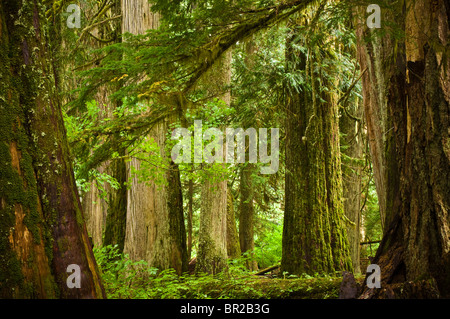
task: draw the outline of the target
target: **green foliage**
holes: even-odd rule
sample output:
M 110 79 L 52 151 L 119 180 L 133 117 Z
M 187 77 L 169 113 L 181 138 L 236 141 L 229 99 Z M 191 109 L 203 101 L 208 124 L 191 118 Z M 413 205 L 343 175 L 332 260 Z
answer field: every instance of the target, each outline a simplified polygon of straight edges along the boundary
M 269 267 L 278 263 L 281 261 L 282 251 L 281 242 L 282 244 L 282 225 L 274 223 L 266 222 L 264 229 L 257 232 L 257 235 L 255 241 L 255 254 L 259 269 L 261 269 Z
M 284 152 L 286 109 L 286 95 L 288 90 L 334 90 L 340 95 L 346 92 L 354 79 L 356 69 L 354 61 L 355 35 L 348 27 L 351 16 L 350 5 L 327 5 L 315 21 L 313 9 L 307 13 L 310 25 L 299 25 L 300 18 L 305 12 L 294 15 L 273 27 L 259 22 L 275 12 L 281 16 L 287 9 L 281 9 L 287 2 L 266 0 L 208 1 L 179 0 L 175 1 L 151 0 L 153 10 L 161 13 L 161 27 L 141 35 L 124 34 L 121 43 L 114 43 L 98 50 L 88 50 L 90 59 L 77 59 L 77 65 L 96 61 L 91 69 L 81 68 L 82 84 L 71 94 L 78 94 L 78 98 L 70 104 L 65 117 L 69 138 L 76 156 L 75 165 L 77 185 L 85 191 L 93 178 L 99 186 L 109 182 L 113 188 L 116 181 L 109 176 L 94 169 L 102 162 L 119 158 L 121 154 L 140 159 L 140 168 L 131 167 L 131 172 L 140 182 L 155 181 L 158 185 L 166 182 L 164 175 L 169 166 L 166 160 L 175 142 L 171 140 L 171 130 L 185 126 L 193 133 L 193 120 L 202 120 L 203 130 L 213 127 L 280 127 L 280 168 L 277 174 L 267 176 L 252 174 L 251 181 L 254 193 L 255 227 L 255 257 L 261 269 L 278 263 L 281 259 L 282 226 L 284 195 Z M 173 270 L 159 270 L 150 267 L 143 261 L 135 262 L 117 251 L 116 247 L 106 246 L 95 251 L 109 298 L 282 298 L 295 295 L 306 296 L 336 297 L 336 279 L 309 277 L 295 278 L 286 274 L 285 278 L 269 281 L 251 275 L 245 270 L 244 262 L 248 256 L 230 261 L 228 267 L 218 275 L 189 275 L 177 276 Z M 193 252 L 195 256 L 200 196 L 199 186 L 207 179 L 214 182 L 226 179 L 233 194 L 237 194 L 240 165 L 206 165 L 198 163 L 181 163 L 179 167 L 182 184 L 183 198 L 187 198 L 187 181 L 194 181 Z M 233 49 L 231 90 L 232 94 L 231 107 L 210 96 L 205 86 L 196 82 L 215 61 L 215 56 L 232 45 Z M 296 27 L 297 38 L 292 39 L 293 50 L 308 55 L 311 62 L 307 74 L 286 62 L 286 41 L 293 32 Z M 161 150 L 153 139 L 146 137 L 155 123 L 176 113 L 180 122 L 172 124 L 166 135 L 165 149 Z M 92 99 L 99 88 L 115 86 L 108 98 L 115 104 L 112 118 L 100 118 L 100 108 Z M 368 235 L 377 237 L 376 200 L 371 189 L 368 193 L 365 212 Z M 331 83 L 314 88 L 306 79 L 312 74 Z M 346 101 L 351 101 L 359 97 L 360 88 L 358 83 Z M 250 42 L 255 47 L 254 52 L 249 52 L 247 46 Z M 251 36 L 239 38 L 238 33 Z M 317 10 L 317 1 L 312 4 Z M 238 200 L 233 204 L 238 208 Z
M 337 298 L 341 278 L 325 276 L 283 279 L 270 279 L 250 274 L 245 267 L 246 257 L 228 261 L 228 267 L 218 275 L 200 274 L 195 275 L 185 274 L 178 276 L 173 269 L 169 269 L 161 271 L 147 266 L 146 262 L 142 261 L 133 262 L 127 256 L 118 252 L 117 246 L 108 246 L 100 248 L 95 248 L 94 253 L 101 272 L 102 278 L 108 298 L 117 299 L 137 299 L 141 298 L 150 299 L 241 299 L 249 299 L 266 298 L 270 299 L 287 298 L 317 298 L 322 299 Z
M 139 288 L 145 284 L 147 277 L 155 274 L 157 270 L 155 268 L 147 267 L 147 263 L 143 261 L 131 261 L 128 256 L 119 252 L 118 245 L 110 245 L 99 248 L 94 248 L 94 255 L 100 270 L 104 286 L 107 294 L 109 298 L 121 298 L 125 299 L 130 298 L 148 298 L 144 290 Z
M 383 233 L 381 225 L 381 218 L 379 208 L 378 199 L 374 183 L 371 180 L 365 195 L 365 206 L 362 214 L 363 218 L 365 233 L 365 241 L 374 241 L 381 240 Z M 361 256 L 374 256 L 377 249 L 378 249 L 379 245 L 378 243 L 374 244 L 364 245 L 361 249 Z

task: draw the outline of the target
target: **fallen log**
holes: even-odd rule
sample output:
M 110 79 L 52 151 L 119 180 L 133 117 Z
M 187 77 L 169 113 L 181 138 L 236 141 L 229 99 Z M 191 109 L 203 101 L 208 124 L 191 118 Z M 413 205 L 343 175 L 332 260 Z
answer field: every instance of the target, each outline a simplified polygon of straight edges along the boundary
M 280 266 L 280 264 L 276 264 L 278 265 L 274 265 L 261 270 L 255 273 L 254 275 L 263 275 L 271 271 L 279 268 Z

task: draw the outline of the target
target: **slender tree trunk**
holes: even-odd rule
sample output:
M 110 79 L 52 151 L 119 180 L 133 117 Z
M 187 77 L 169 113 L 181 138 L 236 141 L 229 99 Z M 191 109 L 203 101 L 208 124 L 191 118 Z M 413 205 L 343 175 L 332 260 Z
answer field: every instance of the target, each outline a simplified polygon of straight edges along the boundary
M 161 186 L 155 181 L 139 182 L 136 177 L 129 176 L 128 178 L 131 182 L 131 186 L 128 192 L 126 232 L 124 251 L 134 260 L 146 260 L 151 266 L 161 269 L 173 268 L 180 274 L 187 270 L 187 253 L 180 178 L 178 167 L 168 159 L 165 149 L 168 124 L 176 119 L 170 118 L 157 123 L 150 134 L 150 138 L 154 139 L 160 150 L 159 156 L 168 161 L 169 165 L 163 177 L 164 181 Z M 122 0 L 123 24 L 123 31 L 135 34 L 143 34 L 146 30 L 159 27 L 159 15 L 151 12 L 149 3 L 144 0 L 134 1 Z M 138 171 L 141 167 L 141 162 L 134 157 L 129 164 L 128 169 L 132 166 Z
M 230 189 L 228 189 L 227 200 L 227 227 L 226 231 L 227 239 L 227 254 L 228 258 L 234 259 L 240 257 L 241 251 L 239 241 L 239 237 L 236 225 L 236 219 L 234 209 L 233 197 Z
M 247 163 L 242 166 L 240 174 L 240 190 L 239 219 L 239 239 L 242 254 L 246 252 L 249 254 L 249 259 L 246 263 L 247 268 L 252 271 L 258 268 L 256 260 L 254 258 L 254 208 L 253 204 L 254 198 L 254 192 L 252 182 L 252 174 L 255 173 L 255 164 Z M 251 71 L 254 67 L 254 60 L 257 49 L 252 38 L 250 38 L 245 44 L 245 54 L 246 52 L 245 63 L 246 65 Z M 242 123 L 243 127 L 248 127 L 250 123 Z
M 345 145 L 342 154 L 346 155 L 342 162 L 343 187 L 344 207 L 344 211 L 349 223 L 347 223 L 347 234 L 349 242 L 349 246 L 353 267 L 355 273 L 360 273 L 360 248 L 361 200 L 361 177 L 362 171 L 361 162 L 363 153 L 362 132 L 361 123 L 356 121 L 345 114 L 340 117 L 339 125 L 342 136 L 342 144 Z M 357 118 L 362 118 L 362 104 L 358 98 L 355 103 L 345 106 L 351 114 Z
M 397 162 L 394 144 L 394 132 L 392 120 L 388 112 L 388 105 L 394 103 L 400 103 L 402 93 L 401 89 L 396 91 L 389 90 L 396 87 L 395 83 L 405 69 L 397 63 L 405 63 L 397 58 L 392 59 L 392 48 L 398 44 L 401 50 L 402 44 L 396 42 L 393 36 L 388 34 L 382 38 L 374 36 L 373 41 L 366 43 L 365 50 L 358 50 L 358 58 L 361 72 L 367 69 L 362 78 L 362 89 L 365 119 L 373 170 L 373 175 L 379 204 L 381 225 L 384 232 L 386 225 L 390 223 L 394 195 L 393 190 L 398 189 L 398 177 L 395 172 L 399 169 L 395 166 Z M 365 19 L 356 23 L 359 42 L 362 41 L 362 32 L 368 30 Z M 385 12 L 384 19 L 395 19 L 390 12 Z M 358 17 L 366 17 L 365 9 L 360 9 Z
M 194 188 L 194 184 L 192 179 L 190 177 L 188 184 L 188 206 L 187 227 L 188 238 L 187 242 L 188 260 L 191 260 L 192 253 L 193 239 L 193 204 Z
M 127 178 L 126 162 L 122 159 L 111 161 L 110 168 L 112 173 L 112 177 L 115 178 L 118 183 L 119 187 L 117 190 L 111 189 L 109 195 L 109 200 L 105 224 L 105 228 L 103 242 L 103 246 L 112 245 L 118 245 L 119 252 L 123 252 L 124 248 L 126 229 L 127 207 L 127 188 L 126 184 Z M 122 152 L 122 157 L 126 152 Z
M 48 50 L 49 38 L 49 29 L 44 15 L 45 9 L 41 1 L 8 1 L 0 2 L 0 53 L 3 63 L 0 72 L 3 84 L 0 88 L 0 116 L 1 136 L 0 151 L 2 159 L 0 166 L 0 210 L 1 214 L 0 249 L 0 297 L 35 298 L 100 298 L 105 296 L 89 240 L 74 177 L 55 79 L 56 72 L 53 67 L 52 56 Z M 79 265 L 81 271 L 80 288 L 68 288 L 66 280 L 69 276 L 68 265 Z
M 397 297 L 410 298 L 450 297 L 450 242 L 449 238 L 450 178 L 449 107 L 450 97 L 448 51 L 442 51 L 449 40 L 449 25 L 450 9 L 444 1 L 405 1 L 404 8 L 399 5 L 393 8 L 397 15 L 384 15 L 390 19 L 398 23 L 397 27 L 405 31 L 406 37 L 393 43 L 386 40 L 387 36 L 380 40 L 364 43 L 362 39 L 364 28 L 359 29 L 360 66 L 369 65 L 370 72 L 367 77 L 375 73 L 384 73 L 386 78 L 386 91 L 373 93 L 384 94 L 388 97 L 387 108 L 394 133 L 394 143 L 384 152 L 394 154 L 394 160 L 387 161 L 387 169 L 391 171 L 393 182 L 387 184 L 387 194 L 392 194 L 392 212 L 381 243 L 373 262 L 381 267 L 381 289 L 367 289 L 363 294 L 362 298 L 387 297 Z M 381 63 L 374 55 L 375 50 L 386 52 L 386 56 L 397 68 L 398 72 L 389 72 L 385 63 Z M 365 96 L 370 94 L 374 91 L 369 77 L 363 81 Z M 374 135 L 369 135 L 369 139 L 373 144 Z M 373 60 L 378 63 L 371 66 Z
M 240 176 L 240 195 L 239 218 L 239 235 L 240 245 L 242 253 L 248 252 L 249 261 L 245 264 L 250 271 L 257 270 L 257 264 L 254 258 L 254 209 L 253 202 L 254 194 L 251 176 L 255 171 L 255 164 L 246 163 L 242 168 Z
M 319 77 L 322 86 L 332 85 L 312 66 L 315 56 L 311 49 L 308 56 L 300 50 L 293 50 L 292 43 L 296 36 L 294 32 L 287 45 L 288 72 L 303 72 L 312 89 L 303 88 L 299 93 L 292 88 L 287 92 L 286 155 L 285 211 L 283 233 L 282 270 L 294 274 L 330 273 L 339 270 L 352 270 L 345 227 L 343 223 L 342 184 L 339 147 L 338 114 L 335 97 L 324 91 L 320 92 Z

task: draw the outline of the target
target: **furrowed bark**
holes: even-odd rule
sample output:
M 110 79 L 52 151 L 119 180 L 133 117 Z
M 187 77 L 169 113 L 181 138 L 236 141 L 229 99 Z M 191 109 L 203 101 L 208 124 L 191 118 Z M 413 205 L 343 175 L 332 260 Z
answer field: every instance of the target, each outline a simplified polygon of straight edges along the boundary
M 55 79 L 52 56 L 49 50 L 49 29 L 44 15 L 45 9 L 41 1 L 3 1 L 0 5 L 0 53 L 5 64 L 0 71 L 3 83 L 0 89 L 0 115 L 2 136 L 0 146 L 3 160 L 1 168 L 0 208 L 2 217 L 0 253 L 1 259 L 0 294 L 6 298 L 101 298 L 105 296 L 100 277 L 90 244 L 76 187 Z M 80 288 L 68 288 L 66 280 L 69 275 L 67 269 L 70 264 L 79 265 L 81 272 Z
M 382 41 L 381 50 L 388 52 L 400 71 L 396 74 L 388 74 L 387 95 L 389 99 L 387 107 L 395 135 L 392 151 L 396 161 L 388 161 L 387 165 L 395 177 L 395 183 L 388 183 L 387 194 L 393 193 L 391 218 L 373 262 L 381 267 L 381 289 L 365 290 L 361 298 L 381 298 L 392 297 L 413 298 L 450 297 L 450 240 L 449 231 L 450 183 L 449 112 L 450 108 L 448 51 L 442 50 L 449 41 L 449 13 L 443 0 L 431 2 L 419 0 L 406 2 L 404 7 L 396 7 L 398 28 L 405 31 L 406 37 L 397 41 L 396 50 Z M 362 63 L 366 55 L 372 58 L 371 43 L 360 44 Z M 384 72 L 385 64 L 378 64 L 374 72 Z M 370 83 L 363 83 L 368 91 Z

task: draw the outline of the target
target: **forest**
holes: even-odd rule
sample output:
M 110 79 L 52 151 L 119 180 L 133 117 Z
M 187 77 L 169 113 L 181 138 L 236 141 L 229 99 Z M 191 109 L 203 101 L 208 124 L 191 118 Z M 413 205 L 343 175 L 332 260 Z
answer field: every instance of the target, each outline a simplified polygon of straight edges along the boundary
M 0 0 L 0 299 L 214 299 L 265 300 L 320 299 L 450 299 L 450 1 L 441 0 Z M 214 310 L 186 305 L 181 314 Z M 253 313 L 270 309 L 253 304 Z

